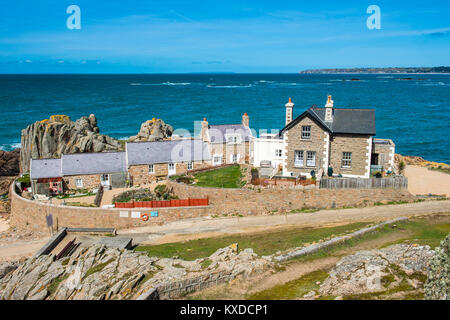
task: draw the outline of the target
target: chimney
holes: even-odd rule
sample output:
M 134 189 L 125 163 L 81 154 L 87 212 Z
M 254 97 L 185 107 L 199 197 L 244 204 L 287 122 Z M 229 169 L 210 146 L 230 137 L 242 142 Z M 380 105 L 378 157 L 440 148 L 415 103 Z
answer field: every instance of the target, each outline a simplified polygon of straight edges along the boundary
M 325 109 L 325 121 L 330 122 L 334 121 L 333 120 L 333 108 L 334 102 L 331 98 L 333 97 L 330 95 L 328 95 L 327 104 L 326 102 Z
M 201 137 L 202 141 L 207 142 L 209 142 L 209 136 L 208 131 L 209 125 L 206 118 L 204 118 L 202 122 L 201 133 Z
M 286 125 L 290 123 L 292 121 L 293 117 L 293 112 L 294 102 L 293 104 L 290 97 L 289 100 L 287 104 L 285 105 L 286 109 Z
M 244 113 L 242 117 L 242 123 L 245 127 L 249 127 L 249 117 L 247 113 Z

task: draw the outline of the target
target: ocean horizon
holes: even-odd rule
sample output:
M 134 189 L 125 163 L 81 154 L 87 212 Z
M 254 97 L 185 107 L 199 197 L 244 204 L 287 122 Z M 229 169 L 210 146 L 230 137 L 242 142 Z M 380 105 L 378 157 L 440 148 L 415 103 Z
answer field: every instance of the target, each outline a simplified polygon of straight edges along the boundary
M 285 119 L 285 104 L 290 96 L 295 104 L 294 118 L 313 105 L 324 106 L 328 94 L 332 94 L 335 108 L 373 108 L 376 112 L 376 138 L 391 138 L 396 145 L 396 153 L 419 156 L 432 161 L 450 163 L 449 127 L 450 123 L 450 74 L 391 74 L 387 73 L 365 74 L 360 73 L 314 74 L 282 73 L 278 74 L 254 73 L 178 73 L 160 74 L 0 74 L 0 109 L 3 114 L 3 127 L 0 134 L 0 150 L 11 150 L 20 146 L 21 130 L 33 122 L 49 118 L 52 114 L 66 114 L 74 120 L 92 113 L 96 115 L 101 132 L 117 139 L 125 139 L 138 133 L 142 122 L 154 118 L 162 119 L 176 129 L 184 129 L 194 133 L 194 121 L 201 121 L 205 116 L 210 124 L 240 123 L 243 112 L 247 112 L 250 117 L 250 128 L 257 130 L 279 130 L 283 128 Z M 405 75 L 413 80 L 405 80 Z

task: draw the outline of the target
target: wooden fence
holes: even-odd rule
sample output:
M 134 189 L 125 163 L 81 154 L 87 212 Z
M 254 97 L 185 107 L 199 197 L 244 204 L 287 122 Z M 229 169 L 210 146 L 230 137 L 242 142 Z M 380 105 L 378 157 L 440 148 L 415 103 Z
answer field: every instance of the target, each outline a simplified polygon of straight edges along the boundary
M 182 199 L 164 200 L 142 201 L 120 202 L 116 202 L 115 205 L 116 208 L 153 208 L 174 207 L 200 206 L 209 206 L 209 198 L 204 198 L 194 199 L 190 198 L 188 199 Z
M 403 176 L 393 176 L 395 177 L 381 178 L 322 178 L 320 182 L 320 188 L 336 189 L 349 188 L 369 189 L 374 188 L 383 188 L 406 189 L 408 186 L 408 179 Z

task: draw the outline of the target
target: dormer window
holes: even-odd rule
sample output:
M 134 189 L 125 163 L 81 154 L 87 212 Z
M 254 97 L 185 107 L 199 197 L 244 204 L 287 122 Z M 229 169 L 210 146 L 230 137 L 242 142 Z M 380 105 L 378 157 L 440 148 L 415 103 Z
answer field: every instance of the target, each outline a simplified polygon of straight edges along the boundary
M 311 139 L 311 126 L 302 126 L 302 130 L 301 137 L 303 139 Z
M 241 135 L 239 134 L 229 134 L 225 136 L 227 137 L 226 138 L 227 144 L 240 144 L 241 142 Z

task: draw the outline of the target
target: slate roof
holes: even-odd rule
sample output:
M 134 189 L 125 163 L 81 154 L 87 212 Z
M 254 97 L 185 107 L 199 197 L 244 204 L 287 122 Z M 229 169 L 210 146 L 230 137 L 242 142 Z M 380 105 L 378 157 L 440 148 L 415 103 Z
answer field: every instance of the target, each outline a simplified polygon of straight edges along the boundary
M 184 140 L 170 140 L 166 141 L 144 142 L 128 143 L 126 144 L 127 160 L 128 165 L 150 164 L 161 163 L 181 162 L 198 161 L 204 160 L 206 161 L 211 160 L 210 154 L 208 149 L 208 145 L 201 140 L 197 139 L 188 139 Z
M 99 153 L 88 153 L 66 154 L 61 157 L 62 171 L 63 176 L 74 175 L 97 174 L 102 174 L 123 172 L 127 172 L 126 159 L 125 152 L 101 152 Z
M 375 118 L 375 109 L 347 109 L 333 108 L 334 113 L 332 122 L 325 122 L 325 108 L 321 108 L 314 106 L 307 110 L 283 128 L 280 132 L 280 136 L 287 130 L 288 130 L 297 124 L 301 120 L 308 115 L 326 130 L 332 133 L 352 134 L 376 135 Z
M 251 130 L 247 127 L 242 124 L 226 124 L 222 125 L 209 125 L 209 135 L 212 143 L 222 143 L 226 142 L 225 134 L 241 134 L 243 142 L 248 142 L 252 136 Z
M 30 166 L 30 179 L 49 178 L 53 178 L 62 177 L 61 166 L 61 159 L 32 159 Z

